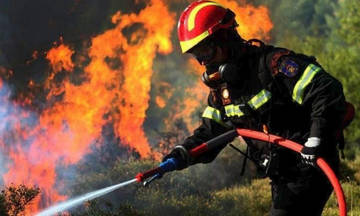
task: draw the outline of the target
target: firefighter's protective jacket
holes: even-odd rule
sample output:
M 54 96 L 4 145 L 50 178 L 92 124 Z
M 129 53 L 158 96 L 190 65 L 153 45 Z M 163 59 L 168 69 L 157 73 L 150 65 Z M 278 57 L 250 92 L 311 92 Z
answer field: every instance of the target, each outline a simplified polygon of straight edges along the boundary
M 236 64 L 238 78 L 236 83 L 224 83 L 217 88 L 210 89 L 207 106 L 202 115 L 202 124 L 194 131 L 193 135 L 187 138 L 181 146 L 190 149 L 210 139 L 236 127 L 247 128 L 262 131 L 265 124 L 270 133 L 304 144 L 308 137 L 317 137 L 321 138 L 320 155 L 330 162 L 337 161 L 336 132 L 339 128 L 345 109 L 345 101 L 341 83 L 329 74 L 317 63 L 315 58 L 295 53 L 289 50 L 261 44 L 260 46 L 247 45 L 247 56 L 241 56 L 237 51 L 241 49 L 234 46 L 229 64 Z M 280 156 L 278 169 L 281 175 L 292 175 L 297 172 L 296 168 L 300 158 L 296 153 L 281 148 L 276 150 Z M 224 145 L 195 159 L 192 159 L 191 164 L 211 162 L 227 143 Z

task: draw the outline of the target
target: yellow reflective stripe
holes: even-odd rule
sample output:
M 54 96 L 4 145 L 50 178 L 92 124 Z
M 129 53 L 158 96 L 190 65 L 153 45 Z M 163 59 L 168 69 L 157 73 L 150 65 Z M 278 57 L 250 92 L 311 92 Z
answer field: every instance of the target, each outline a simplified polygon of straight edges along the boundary
M 219 4 L 214 2 L 205 2 L 207 3 L 202 3 L 194 7 L 192 11 L 190 12 L 188 20 L 188 31 L 190 31 L 194 29 L 195 27 L 195 19 L 198 12 L 203 8 L 207 6 L 213 5 L 221 7 L 223 7 Z
M 268 91 L 264 89 L 256 95 L 248 102 L 249 106 L 255 110 L 262 106 L 264 104 L 268 101 L 270 100 L 271 96 L 271 92 Z
M 232 104 L 225 106 L 225 113 L 227 117 L 232 117 L 236 116 L 240 117 L 244 115 L 244 114 L 240 109 L 239 105 L 235 105 Z
M 302 104 L 303 100 L 303 95 L 306 88 L 312 80 L 315 75 L 321 70 L 321 68 L 313 64 L 309 64 L 300 78 L 297 82 L 293 90 L 292 99 L 297 102 L 297 103 Z
M 230 117 L 233 116 L 234 116 L 233 109 L 232 110 L 233 106 L 234 105 L 228 105 L 226 106 L 225 107 L 225 112 L 226 116 Z
M 205 110 L 202 115 L 203 118 L 207 118 L 213 120 L 218 123 L 224 125 L 226 124 L 222 121 L 222 120 L 220 111 L 212 107 L 208 106 Z
M 205 38 L 209 35 L 209 33 L 206 29 L 206 31 L 194 38 L 186 41 L 180 41 L 180 44 L 182 52 L 183 53 L 187 52 L 189 50 Z

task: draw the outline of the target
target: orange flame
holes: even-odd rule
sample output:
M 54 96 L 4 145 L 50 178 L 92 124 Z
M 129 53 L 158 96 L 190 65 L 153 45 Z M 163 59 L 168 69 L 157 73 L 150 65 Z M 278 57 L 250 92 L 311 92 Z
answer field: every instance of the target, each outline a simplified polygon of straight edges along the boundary
M 207 102 L 208 90 L 206 86 L 201 82 L 197 82 L 195 85 L 185 90 L 185 97 L 187 97 L 183 100 L 183 104 L 181 106 L 177 106 L 174 111 L 175 115 L 171 117 L 173 119 L 182 118 L 184 121 L 187 127 L 188 131 L 192 131 L 198 126 L 200 122 L 198 121 L 194 121 L 194 119 L 197 120 L 201 119 L 199 118 L 194 118 L 194 115 L 195 114 L 195 116 L 200 117 L 201 114 L 203 110 L 198 108 L 205 108 L 206 102 Z M 194 112 L 199 111 L 199 113 L 194 113 Z
M 71 58 L 74 53 L 74 51 L 70 49 L 70 47 L 66 45 L 64 45 L 62 41 L 64 39 L 60 38 L 60 42 L 61 44 L 57 46 L 55 42 L 55 47 L 49 50 L 46 56 L 46 58 L 49 62 L 52 69 L 52 70 L 47 79 L 44 86 L 45 88 L 50 90 L 50 92 L 47 98 L 48 99 L 49 99 L 53 96 L 59 95 L 64 92 L 64 88 L 63 83 L 56 83 L 54 80 L 55 76 L 61 71 L 63 70 L 65 71 L 72 72 L 75 66 Z
M 92 44 L 88 51 L 90 62 L 84 69 L 84 81 L 80 84 L 73 84 L 67 76 L 59 84 L 54 78 L 59 71 L 72 72 L 77 62 L 72 62 L 72 56 L 77 53 L 64 44 L 57 45 L 48 52 L 46 57 L 49 61 L 52 70 L 45 84 L 45 89 L 49 89 L 47 98 L 54 103 L 42 112 L 38 118 L 37 125 L 27 128 L 21 124 L 21 117 L 17 116 L 12 117 L 17 120 L 18 125 L 15 134 L 22 134 L 9 152 L 9 157 L 13 162 L 9 167 L 9 171 L 3 176 L 6 184 L 13 183 L 17 184 L 24 183 L 31 185 L 39 185 L 43 194 L 42 201 L 45 207 L 56 201 L 60 201 L 67 198 L 56 191 L 55 186 L 57 175 L 55 170 L 59 165 L 64 167 L 76 163 L 86 154 L 90 152 L 90 145 L 101 138 L 102 127 L 107 123 L 113 123 L 115 134 L 120 138 L 122 143 L 136 150 L 142 157 L 151 156 L 151 149 L 142 127 L 146 116 L 145 112 L 149 106 L 151 81 L 153 61 L 157 53 L 167 54 L 172 51 L 170 36 L 175 23 L 173 14 L 169 12 L 167 7 L 161 0 L 152 0 L 149 5 L 138 13 L 124 14 L 117 12 L 112 18 L 112 22 L 117 26 L 92 39 Z M 134 25 L 142 25 L 139 29 L 129 35 L 125 35 L 123 30 Z M 34 205 L 27 209 L 27 214 L 36 212 L 40 204 L 40 199 L 36 199 Z M 29 87 L 35 86 L 34 81 L 29 81 Z M 25 140 L 27 142 L 26 149 L 23 144 Z M 55 97 L 62 95 L 60 99 Z
M 74 67 L 74 63 L 72 62 L 71 57 L 74 53 L 69 47 L 63 44 L 62 44 L 57 47 L 53 48 L 47 53 L 46 57 L 50 62 L 51 67 L 52 65 L 52 69 L 54 72 L 58 72 L 62 70 L 63 69 L 68 71 L 72 71 Z
M 159 105 L 160 108 L 164 108 L 166 105 L 166 103 L 165 99 L 159 96 L 156 96 L 155 101 L 158 107 Z
M 167 100 L 169 100 L 173 94 L 173 89 L 171 84 L 167 82 L 159 81 L 158 81 L 155 86 L 156 91 L 161 93 L 161 94 L 156 96 L 155 99 L 155 101 L 156 105 L 162 109 L 163 107 L 164 109 L 167 104 Z
M 5 145 L 4 140 L 0 140 L 0 148 L 5 150 L 12 161 L 8 166 L 9 171 L 2 177 L 6 184 L 12 183 L 19 184 L 24 183 L 40 186 L 43 196 L 34 201 L 34 205 L 27 209 L 26 215 L 36 212 L 38 208 L 46 207 L 51 203 L 65 199 L 54 187 L 58 183 L 56 169 L 78 163 L 86 153 L 90 153 L 90 146 L 102 137 L 102 127 L 108 123 L 113 124 L 115 135 L 120 138 L 121 142 L 135 150 L 143 157 L 152 155 L 151 149 L 143 129 L 143 125 L 149 105 L 153 62 L 157 53 L 167 54 L 172 51 L 170 36 L 175 23 L 174 15 L 161 0 L 151 0 L 148 6 L 143 9 L 138 13 L 124 14 L 118 11 L 112 18 L 114 28 L 92 38 L 92 43 L 87 55 L 73 59 L 74 55 L 80 55 L 62 42 L 49 50 L 46 56 L 52 69 L 44 85 L 50 105 L 39 114 L 35 114 L 21 109 L 21 105 L 30 105 L 33 98 L 28 98 L 26 103 L 12 104 L 15 111 L 6 117 L 13 125 L 13 131 L 6 135 L 12 138 L 11 147 Z M 272 25 L 266 8 L 249 6 L 239 6 L 235 1 L 223 0 L 220 3 L 231 8 L 238 14 L 237 18 L 240 25 L 240 32 L 244 38 L 254 37 L 267 38 Z M 207 89 L 200 81 L 186 91 L 187 98 L 177 104 L 180 109 L 174 109 L 174 114 L 169 118 L 184 118 L 190 131 L 199 123 L 192 122 L 192 114 L 200 107 L 199 102 L 206 103 Z M 82 68 L 83 63 L 82 59 L 89 57 L 90 61 L 83 69 L 82 83 L 73 84 L 68 76 L 75 68 Z M 168 105 L 167 100 L 173 96 L 172 89 L 157 98 L 158 105 L 164 107 Z M 65 72 L 65 78 L 60 82 L 55 79 L 56 75 Z M 29 89 L 37 85 L 34 81 L 29 81 Z M 129 34 L 125 33 L 128 28 L 136 29 Z M 30 119 L 34 122 L 26 124 L 22 122 Z M 0 91 L 4 85 L 0 80 Z M 203 68 L 198 67 L 197 71 L 202 72 Z M 170 85 L 164 83 L 165 87 L 170 89 Z M 0 66 L 0 74 L 4 71 Z M 37 53 L 33 58 L 39 58 Z M 12 74 L 11 70 L 6 74 Z M 263 20 L 258 22 L 254 20 Z
M 142 126 L 146 116 L 145 112 L 148 108 L 150 98 L 149 94 L 151 85 L 152 68 L 153 62 L 156 52 L 164 54 L 170 53 L 172 49 L 170 38 L 171 31 L 175 23 L 174 14 L 169 13 L 166 5 L 161 1 L 157 0 L 153 0 L 148 7 L 141 11 L 137 17 L 133 14 L 127 15 L 122 15 L 120 20 L 120 12 L 113 17 L 113 22 L 117 23 L 117 27 L 114 31 L 118 31 L 134 23 L 142 23 L 143 29 L 136 31 L 128 41 L 123 38 L 117 42 L 126 50 L 126 54 L 120 57 L 124 65 L 124 78 L 119 101 L 124 101 L 126 102 L 117 104 L 121 111 L 120 115 L 116 118 L 121 120 L 114 123 L 115 131 L 123 142 L 132 146 L 137 149 L 141 156 L 147 156 L 151 152 L 144 132 Z M 112 39 L 107 37 L 107 34 L 115 34 L 112 30 L 104 34 L 105 39 Z M 133 41 L 140 36 L 143 38 L 135 43 Z
M 217 2 L 226 7 L 231 9 L 236 15 L 236 20 L 239 25 L 238 30 L 239 34 L 245 39 L 257 38 L 265 40 L 270 40 L 270 30 L 272 29 L 273 25 L 269 15 L 269 12 L 267 8 L 263 6 L 256 7 L 252 5 L 244 3 L 240 5 L 237 1 L 231 0 L 217 0 Z M 208 88 L 202 83 L 200 78 L 201 74 L 205 71 L 205 68 L 199 64 L 195 59 L 189 59 L 189 65 L 192 69 L 192 71 L 199 75 L 199 82 L 194 84 L 194 86 L 190 86 L 186 91 L 186 97 L 183 101 L 183 105 L 176 105 L 183 108 L 177 109 L 178 113 L 174 116 L 170 116 L 170 119 L 179 118 L 183 118 L 188 128 L 190 131 L 198 126 L 198 122 L 191 121 L 191 117 L 196 110 L 200 107 L 202 107 L 206 104 L 208 92 Z
M 266 40 L 270 39 L 269 31 L 273 28 L 273 24 L 270 18 L 268 8 L 264 6 L 260 6 L 256 7 L 250 4 L 244 3 L 240 5 L 237 1 L 233 0 L 217 0 L 217 2 L 228 8 L 230 8 L 236 15 L 235 19 L 239 25 L 238 30 L 239 34 L 245 39 L 257 38 Z

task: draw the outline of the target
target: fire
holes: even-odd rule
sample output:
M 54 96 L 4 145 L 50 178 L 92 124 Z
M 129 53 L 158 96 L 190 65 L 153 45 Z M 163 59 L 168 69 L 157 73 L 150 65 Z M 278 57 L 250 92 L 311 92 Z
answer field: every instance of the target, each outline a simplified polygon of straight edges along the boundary
M 70 47 L 64 44 L 63 45 L 63 40 L 64 39 L 60 38 L 60 45 L 57 45 L 57 43 L 54 43 L 55 45 L 56 46 L 49 50 L 46 56 L 46 58 L 49 62 L 52 69 L 45 83 L 44 88 L 50 90 L 50 92 L 47 98 L 48 99 L 49 99 L 53 96 L 59 95 L 64 92 L 64 90 L 63 83 L 57 83 L 54 79 L 57 74 L 62 71 L 72 72 L 75 66 L 71 58 L 73 56 L 74 52 Z
M 204 71 L 205 73 L 205 69 L 206 70 L 204 66 L 200 65 L 198 61 L 196 59 L 192 58 L 191 57 L 188 61 L 188 65 L 190 66 L 192 70 L 190 70 L 190 73 L 193 72 L 197 75 L 199 76 L 203 74 Z
M 67 46 L 63 44 L 53 48 L 47 53 L 46 57 L 49 61 L 53 72 L 58 72 L 62 70 L 63 69 L 67 71 L 72 71 L 74 67 L 74 63 L 72 61 L 71 57 L 74 53 L 74 51 L 72 50 Z
M 270 30 L 272 29 L 273 25 L 270 18 L 268 9 L 263 6 L 256 7 L 250 4 L 244 4 L 240 5 L 237 1 L 231 0 L 218 0 L 216 1 L 225 7 L 232 9 L 236 15 L 236 20 L 239 25 L 238 30 L 239 34 L 245 39 L 257 38 L 265 40 L 270 40 Z M 195 72 L 199 77 L 199 81 L 192 86 L 186 89 L 186 97 L 183 101 L 182 105 L 177 105 L 178 107 L 182 107 L 181 110 L 178 108 L 174 108 L 178 111 L 175 116 L 171 116 L 170 119 L 179 118 L 183 118 L 187 126 L 188 130 L 191 131 L 197 127 L 198 123 L 191 121 L 191 117 L 196 110 L 200 107 L 202 107 L 206 104 L 208 92 L 208 88 L 203 84 L 200 78 L 202 74 L 206 69 L 195 60 L 191 58 L 188 63 L 192 70 L 190 73 Z
M 66 195 L 61 194 L 55 187 L 60 184 L 57 171 L 77 163 L 87 154 L 91 152 L 90 147 L 96 144 L 101 145 L 103 127 L 108 124 L 112 125 L 116 137 L 120 138 L 121 143 L 138 152 L 141 157 L 159 156 L 149 145 L 143 126 L 150 103 L 151 80 L 153 75 L 153 62 L 158 53 L 165 55 L 171 53 L 173 49 L 170 38 L 175 24 L 175 16 L 161 0 L 151 0 L 147 6 L 138 13 L 125 14 L 119 11 L 111 19 L 114 27 L 92 38 L 90 47 L 80 52 L 62 40 L 46 53 L 49 67 L 47 80 L 42 83 L 29 79 L 28 89 L 39 88 L 46 94 L 44 106 L 37 114 L 23 107 L 31 106 L 36 95 L 14 102 L 9 99 L 10 91 L 0 79 L 0 112 L 2 119 L 0 126 L 0 146 L 1 154 L 6 155 L 8 160 L 7 171 L 3 176 L 5 184 L 18 184 L 39 185 L 42 194 L 27 211 L 26 215 L 37 212 L 39 208 L 47 207 L 52 203 L 66 199 Z M 243 38 L 258 37 L 267 39 L 272 25 L 266 8 L 247 5 L 238 5 L 235 1 L 221 0 L 220 3 L 234 10 L 240 25 L 239 30 Z M 206 86 L 197 80 L 194 85 L 185 90 L 185 98 L 177 102 L 166 123 L 177 118 L 183 118 L 189 130 L 193 129 L 199 124 L 192 121 L 194 112 L 199 110 L 200 102 L 205 105 L 208 91 Z M 163 94 L 155 96 L 154 100 L 161 109 L 169 107 L 169 100 L 176 97 L 174 89 L 169 82 L 159 81 L 157 85 Z M 77 71 L 81 71 L 81 82 L 75 83 L 71 80 Z M 0 73 L 11 77 L 14 72 L 0 67 Z M 205 68 L 197 66 L 195 70 L 199 77 Z M 42 58 L 40 51 L 34 51 L 33 59 Z M 193 60 L 193 64 L 199 64 Z
M 170 83 L 161 81 L 158 81 L 155 86 L 155 91 L 160 93 L 160 94 L 155 96 L 155 102 L 158 107 L 162 109 L 166 107 L 168 100 L 172 97 L 174 93 L 174 89 Z
M 264 6 L 260 6 L 256 7 L 250 4 L 243 4 L 239 5 L 238 1 L 230 0 L 217 0 L 217 2 L 230 9 L 236 14 L 236 20 L 239 25 L 238 31 L 243 38 L 246 39 L 256 38 L 266 40 L 270 40 L 270 31 L 273 27 L 273 24 L 270 18 L 268 8 Z
M 185 100 L 184 100 L 182 105 L 177 107 L 174 111 L 175 115 L 171 118 L 177 119 L 178 118 L 182 118 L 186 124 L 188 131 L 193 131 L 199 125 L 199 121 L 193 121 L 194 117 L 193 116 L 195 111 L 200 111 L 194 115 L 198 114 L 197 117 L 202 114 L 203 109 L 199 110 L 199 108 L 205 108 L 204 105 L 205 107 L 207 101 L 208 91 L 207 87 L 201 82 L 197 82 L 194 86 L 185 90 Z M 201 118 L 197 118 L 198 120 Z
M 142 156 L 146 156 L 150 154 L 150 148 L 142 127 L 146 116 L 146 111 L 149 106 L 151 81 L 153 60 L 157 52 L 164 54 L 169 54 L 172 50 L 171 42 L 169 39 L 176 20 L 173 13 L 169 13 L 166 5 L 161 1 L 157 0 L 153 0 L 148 7 L 141 11 L 137 17 L 133 14 L 127 15 L 116 14 L 113 18 L 113 22 L 117 24 L 117 28 L 112 31 L 107 32 L 103 35 L 104 41 L 112 39 L 107 36 L 115 34 L 118 31 L 134 23 L 138 23 L 142 24 L 142 28 L 135 32 L 128 41 L 123 38 L 119 42 L 127 54 L 119 56 L 124 63 L 123 74 L 124 78 L 122 87 L 117 106 L 121 111 L 114 126 L 116 133 L 124 143 L 133 146 Z M 136 40 L 135 44 L 133 42 L 142 35 L 141 40 Z M 125 104 L 120 102 L 125 100 Z
M 158 96 L 157 95 L 155 99 L 157 106 L 161 107 L 159 108 L 164 108 L 166 106 L 166 102 L 162 97 Z
M 58 183 L 56 170 L 60 167 L 66 167 L 79 162 L 85 154 L 90 153 L 90 146 L 102 138 L 102 127 L 109 122 L 113 125 L 116 136 L 120 138 L 122 144 L 127 145 L 139 153 L 142 158 L 153 154 L 157 158 L 157 153 L 152 153 L 142 126 L 146 117 L 145 113 L 149 106 L 151 82 L 153 61 L 157 53 L 166 54 L 170 53 L 172 49 L 170 38 L 175 22 L 174 14 L 170 13 L 166 5 L 161 0 L 152 0 L 149 5 L 138 13 L 124 14 L 118 11 L 112 18 L 114 28 L 92 38 L 90 47 L 87 54 L 90 60 L 88 64 L 83 69 L 83 81 L 79 84 L 72 83 L 69 76 L 76 66 L 81 67 L 81 63 L 73 61 L 75 55 L 81 55 L 62 42 L 48 51 L 46 56 L 51 70 L 43 88 L 47 93 L 48 105 L 38 115 L 22 109 L 21 104 L 11 104 L 18 112 L 13 111 L 8 118 L 12 126 L 11 143 L 0 144 L 2 151 L 6 151 L 11 162 L 8 166 L 8 172 L 2 176 L 6 185 L 12 183 L 18 184 L 23 183 L 31 185 L 39 185 L 43 198 L 35 200 L 34 204 L 27 210 L 26 214 L 37 212 L 38 208 L 46 207 L 51 203 L 63 200 L 67 197 L 61 194 L 54 188 Z M 124 35 L 124 29 L 135 26 L 140 27 L 128 35 Z M 60 81 L 54 78 L 60 73 L 65 73 Z M 28 85 L 30 89 L 35 86 L 35 82 L 31 80 Z M 25 119 L 30 121 L 24 124 Z

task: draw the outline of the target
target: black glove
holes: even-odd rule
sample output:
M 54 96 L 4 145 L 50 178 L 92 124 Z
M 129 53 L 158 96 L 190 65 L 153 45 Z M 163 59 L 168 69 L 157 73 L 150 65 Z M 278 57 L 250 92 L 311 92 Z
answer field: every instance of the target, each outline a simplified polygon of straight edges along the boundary
M 176 147 L 167 155 L 162 159 L 163 162 L 170 158 L 174 158 L 178 161 L 177 170 L 181 170 L 188 167 L 190 162 L 190 156 L 187 150 L 183 146 L 179 145 L 178 146 L 174 146 Z
M 320 144 L 320 138 L 316 137 L 310 137 L 304 145 L 304 146 L 301 152 L 301 155 L 304 163 L 310 165 L 315 166 L 316 162 L 317 155 L 318 151 L 318 148 Z

